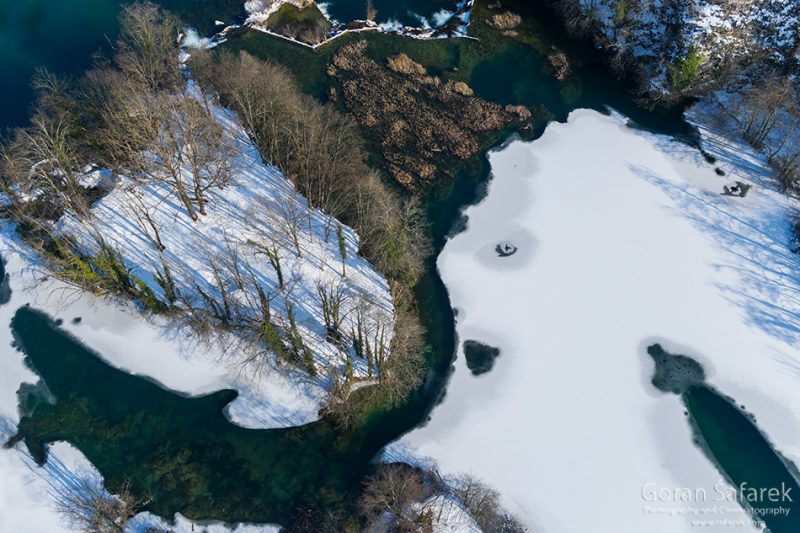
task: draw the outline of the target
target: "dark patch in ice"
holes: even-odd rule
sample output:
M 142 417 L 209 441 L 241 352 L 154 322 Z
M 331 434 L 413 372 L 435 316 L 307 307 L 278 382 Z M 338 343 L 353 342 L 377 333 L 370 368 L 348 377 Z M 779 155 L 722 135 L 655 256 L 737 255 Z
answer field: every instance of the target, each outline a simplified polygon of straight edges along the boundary
M 5 260 L 2 258 L 0 258 L 0 305 L 7 304 L 10 300 L 12 292 L 10 286 L 10 278 L 8 274 L 5 269 Z
M 676 394 L 682 394 L 691 386 L 703 384 L 705 380 L 705 372 L 701 364 L 689 357 L 677 354 L 671 354 L 662 348 L 661 344 L 655 344 L 647 347 L 647 352 L 652 358 L 655 363 L 655 370 L 651 382 L 658 389 L 664 392 L 672 392 Z
M 715 173 L 720 176 L 724 176 L 726 175 L 725 171 L 718 167 L 715 168 Z
M 741 197 L 745 197 L 750 189 L 751 189 L 752 185 L 740 181 L 736 181 L 733 185 L 725 185 L 723 188 L 723 195 L 728 196 Z
M 499 257 L 508 257 L 514 254 L 518 251 L 518 248 L 514 245 L 507 242 L 503 242 L 505 243 L 500 243 L 494 248 Z
M 38 380 L 35 384 L 27 383 L 21 383 L 17 391 L 18 405 L 19 413 L 21 417 L 31 416 L 35 411 L 39 405 L 46 404 L 54 405 L 56 401 L 55 397 L 50 391 L 42 380 Z
M 523 228 L 517 227 L 494 236 L 495 238 L 483 245 L 476 253 L 476 260 L 488 269 L 500 271 L 505 270 L 517 270 L 525 268 L 533 257 L 537 244 L 536 240 L 530 232 Z
M 711 164 L 715 164 L 717 162 L 717 158 L 709 153 L 702 149 L 700 149 L 701 154 L 707 163 Z
M 82 319 L 82 317 L 74 317 L 71 322 L 72 324 L 76 325 L 81 323 Z
M 467 365 L 473 375 L 480 375 L 488 372 L 493 368 L 495 359 L 501 354 L 498 348 L 486 345 L 474 340 L 468 340 L 464 342 L 463 348 Z

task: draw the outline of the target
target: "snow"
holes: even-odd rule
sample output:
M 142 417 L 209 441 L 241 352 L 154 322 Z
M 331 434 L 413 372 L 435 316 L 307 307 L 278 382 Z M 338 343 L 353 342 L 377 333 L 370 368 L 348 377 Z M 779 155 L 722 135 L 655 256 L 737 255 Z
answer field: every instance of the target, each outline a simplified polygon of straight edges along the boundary
M 657 0 L 638 0 L 621 4 L 616 0 L 579 0 L 584 12 L 595 20 L 603 37 L 619 49 L 630 51 L 649 77 L 651 89 L 666 90 L 669 64 L 692 47 L 701 54 L 706 62 L 717 66 L 721 63 L 734 62 L 748 56 L 764 52 L 780 63 L 791 62 L 800 25 L 800 7 L 796 0 L 750 0 L 726 2 L 718 0 L 684 0 L 674 3 Z M 617 9 L 620 4 L 624 7 L 625 23 L 620 27 L 615 20 Z M 676 26 L 680 28 L 677 35 L 667 30 Z
M 2 479 L 0 486 L 0 531 L 20 533 L 56 533 L 72 531 L 58 512 L 54 502 L 64 490 L 69 490 L 75 478 L 74 473 L 88 473 L 93 476 L 99 476 L 88 461 L 78 450 L 66 443 L 58 442 L 51 446 L 48 460 L 42 468 L 36 465 L 21 443 L 9 450 L 0 450 L 0 475 Z M 2 427 L 4 438 L 9 427 Z
M 451 495 L 435 495 L 420 504 L 415 505 L 415 511 L 428 514 L 432 520 L 432 528 L 431 533 L 481 533 L 481 529 L 469 513 L 457 498 Z
M 206 37 L 202 37 L 196 29 L 192 28 L 185 28 L 184 31 L 181 42 L 181 46 L 186 48 L 202 50 L 214 47 L 216 45 L 213 38 Z
M 130 303 L 95 296 L 53 278 L 39 259 L 16 234 L 12 224 L 0 224 L 0 257 L 4 258 L 12 292 L 10 302 L 0 306 L 0 344 L 7 347 L 0 356 L 0 437 L 4 443 L 12 436 L 19 421 L 17 391 L 22 383 L 38 383 L 38 377 L 24 365 L 22 353 L 10 348 L 13 339 L 9 325 L 16 310 L 27 303 L 63 320 L 62 326 L 113 366 L 152 379 L 165 387 L 185 394 L 200 395 L 223 389 L 236 389 L 240 395 L 226 408 L 226 416 L 233 422 L 252 429 L 298 426 L 318 419 L 330 382 L 324 371 L 327 365 L 342 365 L 339 352 L 324 340 L 318 301 L 313 284 L 318 280 L 339 280 L 341 267 L 335 233 L 328 243 L 323 236 L 328 217 L 313 209 L 311 231 L 299 228 L 304 258 L 284 257 L 284 271 L 293 284 L 300 331 L 312 347 L 321 375 L 313 380 L 302 372 L 270 365 L 263 371 L 249 376 L 232 356 L 191 336 L 170 317 L 146 317 Z M 248 238 L 264 237 L 274 230 L 262 216 L 270 202 L 293 202 L 302 208 L 306 202 L 275 168 L 264 165 L 232 113 L 215 107 L 215 112 L 236 150 L 232 184 L 210 197 L 209 215 L 194 225 L 158 186 L 148 190 L 143 200 L 153 207 L 156 222 L 161 225 L 165 246 L 175 264 L 176 282 L 184 288 L 191 282 L 208 283 L 208 266 L 203 252 L 218 246 L 239 246 Z M 0 453 L 0 531 L 58 532 L 67 530 L 52 506 L 53 487 L 76 472 L 92 469 L 84 457 L 66 443 L 55 443 L 44 467 L 36 467 L 22 444 Z M 121 207 L 128 181 L 119 177 L 115 189 L 93 207 L 94 220 L 108 241 L 121 249 L 132 268 L 156 290 L 152 276 L 146 274 L 156 256 L 155 249 Z M 388 285 L 366 260 L 357 256 L 358 238 L 351 228 L 343 227 L 347 250 L 347 292 L 369 298 L 385 314 L 386 331 L 390 339 L 392 305 Z M 275 276 L 266 260 L 244 252 L 254 265 L 254 274 L 268 287 L 276 286 Z M 209 531 L 265 532 L 276 530 L 273 526 L 202 524 Z M 87 167 L 87 187 L 108 182 L 107 172 Z M 78 234 L 82 228 L 77 220 L 62 220 L 62 230 Z M 192 531 L 193 523 L 177 515 L 175 532 Z M 133 522 L 142 527 L 160 519 L 147 515 Z M 355 363 L 355 376 L 366 374 L 365 362 Z M 281 302 L 273 303 L 276 316 L 285 311 Z
M 244 315 L 254 314 L 258 299 L 248 281 L 241 290 L 234 279 L 236 269 L 254 279 L 272 297 L 271 308 L 274 320 L 288 322 L 285 300 L 293 303 L 299 332 L 313 352 L 319 376 L 310 380 L 304 371 L 276 367 L 273 360 L 265 376 L 249 387 L 236 360 L 237 345 L 223 359 L 229 368 L 210 357 L 199 358 L 200 362 L 210 360 L 210 368 L 203 375 L 224 373 L 233 376 L 227 387 L 254 392 L 232 404 L 228 413 L 234 421 L 248 427 L 278 427 L 298 425 L 316 420 L 330 382 L 328 370 L 336 367 L 340 376 L 345 373 L 342 350 L 327 341 L 317 283 L 341 284 L 348 298 L 342 309 L 344 332 L 349 332 L 354 309 L 362 299 L 372 304 L 376 315 L 368 325 L 372 331 L 382 323 L 386 329 L 386 346 L 391 338 L 393 309 L 388 284 L 358 252 L 358 236 L 348 227 L 342 226 L 346 247 L 346 277 L 343 277 L 335 226 L 339 224 L 320 211 L 307 208 L 307 203 L 276 168 L 265 165 L 233 113 L 213 106 L 214 113 L 235 153 L 231 162 L 232 182 L 223 189 L 209 190 L 207 215 L 193 223 L 165 184 L 155 183 L 136 186 L 160 233 L 165 250 L 160 253 L 126 207 L 134 181 L 122 176 L 113 191 L 92 207 L 93 223 L 107 243 L 120 252 L 128 267 L 157 294 L 163 296 L 154 274 L 164 260 L 170 267 L 178 292 L 191 298 L 193 306 L 207 305 L 194 286 L 199 285 L 206 294 L 219 295 L 212 266 L 217 268 Z M 176 386 L 174 369 L 154 370 L 153 357 L 127 355 L 118 366 L 153 377 L 171 388 Z M 287 205 L 296 210 L 302 257 L 298 257 L 280 224 L 280 211 Z M 287 290 L 280 290 L 277 275 L 262 251 L 251 243 L 278 244 Z M 82 239 L 88 251 L 97 249 L 84 222 L 74 218 L 62 219 L 61 231 Z M 206 391 L 210 384 L 177 382 L 178 389 L 195 394 Z M 161 335 L 181 337 L 189 331 L 163 321 Z M 354 377 L 368 377 L 367 361 L 354 359 Z M 108 349 L 100 350 L 104 357 L 114 357 Z M 125 315 L 118 323 L 129 323 L 131 318 Z
M 699 152 L 668 138 L 627 128 L 623 117 L 578 109 L 565 124 L 551 124 L 541 138 L 532 143 L 516 141 L 489 156 L 494 174 L 485 200 L 467 210 L 467 230 L 449 239 L 437 262 L 457 315 L 457 337 L 501 348 L 493 371 L 477 378 L 467 370 L 461 350 L 443 403 L 434 410 L 430 422 L 386 448 L 385 457 L 435 464 L 445 475 L 469 471 L 501 492 L 505 502 L 532 528 L 551 532 L 594 531 L 612 522 L 616 531 L 693 532 L 692 520 L 742 518 L 742 514 L 701 516 L 690 514 L 705 504 L 645 501 L 644 486 L 704 488 L 711 506 L 722 476 L 696 445 L 679 396 L 660 394 L 649 382 L 654 367 L 644 348 L 659 341 L 670 351 L 694 357 L 705 366 L 710 383 L 745 406 L 780 452 L 796 463 L 800 460 L 800 326 L 800 258 L 790 250 L 789 215 L 798 205 L 768 187 L 770 172 L 756 152 L 708 128 L 702 128 L 704 149 L 719 159 L 715 165 L 706 163 Z M 722 196 L 723 186 L 738 180 L 755 185 L 745 198 Z M 504 241 L 520 248 L 509 258 L 499 258 L 493 248 Z M 722 178 L 713 171 L 717 165 L 728 173 Z
M 177 512 L 172 524 L 150 513 L 143 512 L 131 519 L 126 527 L 126 533 L 147 533 L 154 530 L 159 531 L 165 530 L 171 533 L 191 533 L 195 532 L 212 533 L 276 533 L 280 532 L 280 527 L 272 525 L 238 524 L 230 525 L 217 522 L 201 522 L 191 521 Z

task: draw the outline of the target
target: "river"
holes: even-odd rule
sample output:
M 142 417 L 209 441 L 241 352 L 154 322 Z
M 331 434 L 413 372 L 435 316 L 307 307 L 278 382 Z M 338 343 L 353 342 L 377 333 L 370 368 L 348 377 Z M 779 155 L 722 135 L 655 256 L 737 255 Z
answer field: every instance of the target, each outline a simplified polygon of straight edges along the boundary
M 17 312 L 13 330 L 30 361 L 57 400 L 54 404 L 44 404 L 20 427 L 32 452 L 41 460 L 45 443 L 64 439 L 76 445 L 102 473 L 112 489 L 127 480 L 155 496 L 148 509 L 167 517 L 178 511 L 191 517 L 285 523 L 293 519 L 300 507 L 350 512 L 364 475 L 372 469 L 370 462 L 386 445 L 426 421 L 447 387 L 456 350 L 453 314 L 447 292 L 438 276 L 435 255 L 417 289 L 428 337 L 430 371 L 423 387 L 398 408 L 376 413 L 354 429 L 342 431 L 326 420 L 287 430 L 246 430 L 230 424 L 220 412 L 234 396 L 226 390 L 193 400 L 160 388 L 145 379 L 115 370 L 63 331 L 49 318 L 28 308 Z M 544 106 L 552 118 L 564 121 L 571 109 L 590 108 L 605 112 L 607 104 L 628 116 L 640 127 L 692 141 L 696 132 L 682 119 L 680 109 L 657 113 L 640 110 L 628 96 L 626 85 L 608 75 L 598 55 L 589 44 L 566 39 L 549 13 L 539 3 L 512 2 L 514 9 L 535 21 L 536 45 L 510 44 L 474 68 L 470 82 L 478 94 L 497 100 Z M 26 65 L 4 91 L 3 123 L 20 124 L 32 94 L 23 85 L 35 65 L 44 65 L 63 73 L 75 72 L 88 63 L 88 55 L 116 32 L 117 3 L 97 0 L 91 4 L 67 2 L 22 2 L 40 17 L 25 18 L 29 12 L 4 5 L 4 35 L 21 51 L 4 59 Z M 459 179 L 433 187 L 426 203 L 437 255 L 454 229 L 462 226 L 461 209 L 483 197 L 489 171 L 488 159 L 480 157 L 455 170 Z M 208 32 L 217 18 L 228 22 L 241 15 L 240 3 L 220 0 L 203 3 L 199 12 L 195 3 L 173 1 L 171 6 L 186 14 L 189 23 Z M 576 71 L 566 85 L 555 83 L 542 53 L 552 45 L 566 51 Z M 402 13 L 405 4 L 375 1 L 379 14 Z M 431 18 L 442 6 L 436 4 L 414 5 L 412 12 Z M 39 38 L 31 48 L 39 54 L 26 57 L 30 36 L 23 20 Z M 487 141 L 487 148 L 505 142 L 508 132 Z M 334 18 L 356 16 L 340 14 L 341 5 L 327 8 Z M 529 140 L 542 134 L 543 125 L 525 134 Z M 414 42 L 414 47 L 443 47 L 447 44 Z M 451 69 L 458 66 L 464 55 L 453 54 Z M 474 44 L 458 43 L 461 53 Z M 272 39 L 259 34 L 252 39 Z

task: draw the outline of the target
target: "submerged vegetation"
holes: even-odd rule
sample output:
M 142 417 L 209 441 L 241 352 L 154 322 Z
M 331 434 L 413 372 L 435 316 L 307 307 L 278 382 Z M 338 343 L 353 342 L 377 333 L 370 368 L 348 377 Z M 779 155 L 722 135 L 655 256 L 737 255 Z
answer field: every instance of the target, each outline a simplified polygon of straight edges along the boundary
M 482 135 L 508 127 L 526 125 L 531 115 L 529 110 L 522 106 L 507 105 L 503 106 L 475 97 L 472 89 L 464 82 L 451 80 L 443 81 L 438 77 L 429 75 L 424 67 L 403 54 L 388 57 L 385 67 L 367 56 L 368 43 L 362 40 L 341 47 L 333 57 L 327 72 L 336 82 L 331 91 L 331 99 L 337 101 L 340 91 L 344 105 L 357 120 L 375 145 L 379 147 L 389 173 L 401 185 L 410 190 L 424 189 L 426 185 L 444 178 L 453 161 L 469 159 L 477 154 L 481 145 Z M 386 91 L 386 87 L 392 87 L 392 91 Z

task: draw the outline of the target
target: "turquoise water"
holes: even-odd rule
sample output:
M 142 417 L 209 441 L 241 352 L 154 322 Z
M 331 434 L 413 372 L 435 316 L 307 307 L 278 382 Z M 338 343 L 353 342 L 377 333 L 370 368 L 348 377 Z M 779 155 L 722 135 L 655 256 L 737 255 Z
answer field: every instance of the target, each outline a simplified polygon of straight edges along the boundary
M 36 69 L 42 67 L 63 75 L 77 75 L 90 64 L 92 53 L 99 51 L 109 52 L 109 44 L 118 33 L 117 15 L 123 2 L 119 0 L 0 0 L 0 78 L 0 129 L 24 124 L 34 95 L 29 83 Z M 205 34 L 213 32 L 215 19 L 230 22 L 243 13 L 243 0 L 161 0 L 160 4 L 177 12 L 187 24 L 198 28 Z
M 90 56 L 94 51 L 106 47 L 106 36 L 113 38 L 117 31 L 116 16 L 119 6 L 118 1 L 100 0 L 83 0 L 79 2 L 67 0 L 0 0 L 0 48 L 3 52 L 0 56 L 0 98 L 3 104 L 0 108 L 0 127 L 24 124 L 33 95 L 30 85 L 36 67 L 45 67 L 61 74 L 77 74 L 90 64 Z

